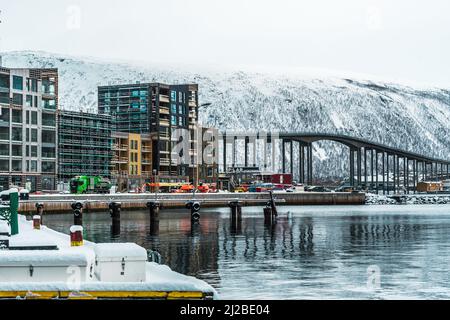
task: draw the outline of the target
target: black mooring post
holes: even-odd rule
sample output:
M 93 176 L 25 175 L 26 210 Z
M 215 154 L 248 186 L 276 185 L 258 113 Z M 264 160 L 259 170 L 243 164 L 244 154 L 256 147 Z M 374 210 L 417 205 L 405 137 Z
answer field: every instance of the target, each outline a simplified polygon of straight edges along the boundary
M 83 203 L 79 202 L 74 202 L 71 204 L 72 210 L 73 208 L 74 225 L 78 225 L 82 226 L 83 224 L 82 215 L 83 217 Z
M 43 218 L 44 208 L 44 204 L 39 202 L 35 204 L 36 208 L 36 215 L 39 215 L 40 217 L 40 224 L 43 225 Z
M 150 221 L 151 220 L 155 220 L 159 219 L 159 214 L 160 208 L 161 206 L 159 201 L 151 201 L 147 202 L 147 208 L 149 208 Z
M 150 201 L 145 205 L 149 208 L 150 224 L 150 235 L 153 236 L 157 236 L 159 233 L 159 212 L 161 207 L 161 203 L 158 201 Z
M 272 191 L 270 191 L 269 194 L 270 194 L 270 198 L 263 210 L 264 214 L 265 225 L 266 224 L 272 224 L 276 222 L 276 218 L 278 214 L 275 202 Z
M 236 233 L 240 232 L 241 228 L 242 218 L 242 206 L 240 202 L 238 201 L 230 201 L 229 204 L 228 204 L 231 210 L 230 217 L 230 230 L 232 233 Z
M 120 223 L 121 203 L 119 202 L 111 202 L 109 205 L 109 210 L 110 216 L 112 219 L 111 232 L 112 236 L 116 236 L 120 235 Z
M 191 223 L 198 223 L 200 220 L 200 213 L 201 205 L 199 201 L 197 201 L 191 200 L 193 201 L 188 201 L 186 204 L 186 208 L 189 209 L 190 209 L 191 217 Z

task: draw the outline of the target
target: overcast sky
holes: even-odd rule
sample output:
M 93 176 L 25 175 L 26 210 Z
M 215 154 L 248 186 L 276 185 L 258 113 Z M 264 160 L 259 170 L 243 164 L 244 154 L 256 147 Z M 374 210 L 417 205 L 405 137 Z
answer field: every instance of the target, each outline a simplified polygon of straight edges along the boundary
M 0 0 L 1 17 L 0 34 L 0 51 L 39 50 L 76 55 L 83 55 L 115 60 L 162 62 L 177 65 L 210 65 L 232 67 L 248 66 L 257 68 L 284 69 L 306 68 L 345 71 L 373 75 L 392 80 L 400 80 L 445 86 L 450 86 L 450 0 L 308 0 L 113 0 Z

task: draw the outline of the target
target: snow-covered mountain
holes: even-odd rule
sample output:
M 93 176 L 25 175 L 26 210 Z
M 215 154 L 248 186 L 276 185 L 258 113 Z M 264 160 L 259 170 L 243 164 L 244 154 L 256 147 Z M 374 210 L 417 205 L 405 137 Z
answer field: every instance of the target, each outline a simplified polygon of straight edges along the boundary
M 3 52 L 3 66 L 8 67 L 55 67 L 59 69 L 60 81 L 60 107 L 66 109 L 96 112 L 98 85 L 135 82 L 199 83 L 200 103 L 212 103 L 207 107 L 202 108 L 200 118 L 203 124 L 229 130 L 269 130 L 311 132 L 341 132 L 400 148 L 441 158 L 450 159 L 450 88 L 424 88 L 367 80 L 322 76 L 284 75 L 237 71 L 195 71 L 165 66 L 145 66 L 123 63 L 110 63 L 89 58 L 80 58 L 40 52 Z M 315 172 L 323 176 L 341 176 L 347 172 L 347 161 L 341 154 L 348 149 L 336 143 L 322 142 L 314 144 Z

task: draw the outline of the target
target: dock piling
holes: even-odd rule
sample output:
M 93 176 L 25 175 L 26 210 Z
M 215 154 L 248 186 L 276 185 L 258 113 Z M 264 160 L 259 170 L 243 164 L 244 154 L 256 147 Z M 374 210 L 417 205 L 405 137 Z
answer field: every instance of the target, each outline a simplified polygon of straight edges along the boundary
M 153 220 L 158 219 L 159 217 L 159 213 L 161 205 L 159 201 L 150 201 L 148 202 L 147 203 L 147 208 L 149 208 L 150 219 Z
M 111 232 L 112 236 L 116 236 L 120 235 L 120 223 L 121 203 L 119 202 L 113 202 L 109 203 L 109 210 L 110 216 L 112 219 Z
M 199 201 L 190 201 L 186 203 L 186 208 L 191 210 L 191 222 L 194 223 L 198 223 L 200 219 L 200 212 L 201 206 Z
M 237 201 L 230 201 L 228 205 L 231 209 L 230 220 L 230 228 L 232 232 L 237 232 L 241 230 L 242 218 L 242 204 L 240 201 L 236 200 Z
M 77 225 L 82 226 L 83 222 L 82 218 L 83 210 L 83 203 L 79 202 L 73 202 L 71 205 L 71 206 L 73 210 L 74 221 L 74 225 Z

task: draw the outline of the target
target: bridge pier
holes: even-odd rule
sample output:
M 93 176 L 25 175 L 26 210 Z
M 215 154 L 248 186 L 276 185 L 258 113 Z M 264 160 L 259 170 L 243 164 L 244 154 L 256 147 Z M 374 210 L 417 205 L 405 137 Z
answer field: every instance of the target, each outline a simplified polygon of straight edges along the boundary
M 368 184 L 367 177 L 368 179 L 367 170 L 367 148 L 364 148 L 364 189 L 368 190 Z
M 294 172 L 293 159 L 294 158 L 293 155 L 293 142 L 294 141 L 290 140 L 290 168 L 290 173 L 292 174 L 292 178 L 294 176 Z
M 350 147 L 350 166 L 349 181 L 351 186 L 354 187 L 355 187 L 355 183 L 354 180 L 355 176 L 354 167 L 354 152 L 355 152 L 354 148 Z

